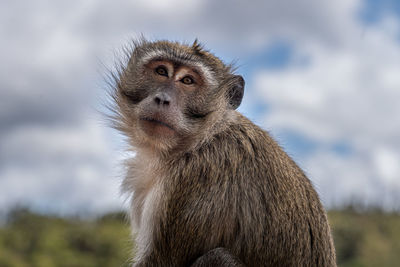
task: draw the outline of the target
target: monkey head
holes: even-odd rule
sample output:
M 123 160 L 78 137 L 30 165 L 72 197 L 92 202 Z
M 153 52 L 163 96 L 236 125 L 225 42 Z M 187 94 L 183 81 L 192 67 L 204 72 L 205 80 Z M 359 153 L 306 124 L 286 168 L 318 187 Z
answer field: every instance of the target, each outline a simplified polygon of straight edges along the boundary
M 164 41 L 150 42 L 141 40 L 133 43 L 132 48 L 127 53 L 127 63 L 122 65 L 118 73 L 115 77 L 116 82 L 113 96 L 116 102 L 116 113 L 118 117 L 116 127 L 129 137 L 131 144 L 138 149 L 145 148 L 164 152 L 176 149 L 182 150 L 182 146 L 193 147 L 200 141 L 205 139 L 223 120 L 229 119 L 229 114 L 240 105 L 243 96 L 244 86 L 244 81 L 242 77 L 234 74 L 231 65 L 226 65 L 219 59 L 201 47 L 196 40 L 192 46 Z

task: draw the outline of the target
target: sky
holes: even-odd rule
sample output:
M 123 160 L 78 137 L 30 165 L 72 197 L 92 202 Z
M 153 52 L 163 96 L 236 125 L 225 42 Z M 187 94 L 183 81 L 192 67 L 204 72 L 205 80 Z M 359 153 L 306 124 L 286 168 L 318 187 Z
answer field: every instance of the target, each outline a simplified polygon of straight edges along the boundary
M 400 2 L 395 0 L 348 0 L 326 1 L 312 0 L 290 1 L 198 0 L 76 1 L 16 1 L 0 1 L 0 212 L 19 206 L 28 206 L 43 213 L 74 214 L 100 213 L 126 207 L 125 197 L 120 195 L 119 188 L 124 172 L 122 161 L 129 156 L 123 137 L 109 127 L 103 115 L 107 86 L 104 76 L 118 59 L 122 47 L 141 34 L 151 40 L 167 39 L 191 43 L 196 37 L 211 51 L 228 63 L 234 61 L 246 81 L 245 95 L 239 111 L 272 135 L 287 152 L 306 172 L 327 208 L 332 208 L 352 202 L 383 207 L 388 210 L 400 208 Z

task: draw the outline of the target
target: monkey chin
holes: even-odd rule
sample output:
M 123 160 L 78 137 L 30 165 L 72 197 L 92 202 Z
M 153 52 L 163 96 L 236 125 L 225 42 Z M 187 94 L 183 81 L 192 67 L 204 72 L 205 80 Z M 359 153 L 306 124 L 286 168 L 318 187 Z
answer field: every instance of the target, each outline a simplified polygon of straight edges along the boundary
M 169 139 L 175 136 L 176 132 L 173 127 L 163 121 L 145 117 L 140 119 L 140 127 L 148 137 L 156 139 Z

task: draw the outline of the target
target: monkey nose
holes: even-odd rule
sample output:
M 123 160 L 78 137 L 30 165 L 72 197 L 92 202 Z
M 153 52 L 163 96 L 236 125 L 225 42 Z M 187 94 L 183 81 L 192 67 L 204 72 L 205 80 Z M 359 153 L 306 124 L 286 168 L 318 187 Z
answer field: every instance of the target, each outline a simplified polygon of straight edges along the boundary
M 170 104 L 171 98 L 168 94 L 164 92 L 159 92 L 161 93 L 157 93 L 154 98 L 154 102 L 158 105 L 163 106 L 163 105 L 168 106 Z

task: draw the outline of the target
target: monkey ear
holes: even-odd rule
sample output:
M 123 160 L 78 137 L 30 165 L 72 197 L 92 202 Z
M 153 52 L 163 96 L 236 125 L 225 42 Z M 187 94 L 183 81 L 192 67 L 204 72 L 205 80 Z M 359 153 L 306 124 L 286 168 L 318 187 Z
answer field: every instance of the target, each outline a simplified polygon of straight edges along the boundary
M 242 76 L 238 75 L 234 75 L 231 87 L 229 89 L 228 93 L 228 97 L 229 105 L 231 109 L 237 109 L 241 103 L 243 97 L 244 91 L 245 82 Z

